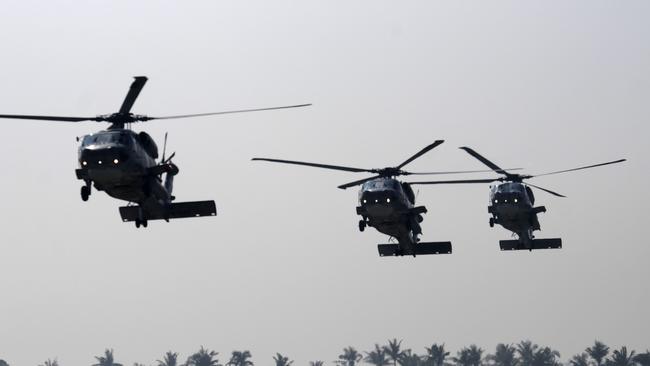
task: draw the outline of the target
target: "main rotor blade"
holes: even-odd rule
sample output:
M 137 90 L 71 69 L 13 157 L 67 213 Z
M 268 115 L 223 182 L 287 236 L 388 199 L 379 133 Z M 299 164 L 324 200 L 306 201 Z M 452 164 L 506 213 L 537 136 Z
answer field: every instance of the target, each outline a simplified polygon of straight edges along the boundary
M 568 172 L 574 171 L 591 168 L 607 165 L 624 162 L 627 159 L 621 159 L 613 161 L 592 165 L 586 166 L 570 169 L 539 174 L 531 176 L 532 177 L 536 177 L 550 175 Z
M 352 182 L 341 185 L 336 188 L 345 189 L 362 184 L 368 181 L 381 177 L 381 175 L 376 175 L 378 176 L 374 176 L 366 178 Z
M 491 179 L 485 179 L 463 180 L 457 180 L 435 181 L 422 181 L 408 182 L 408 184 L 413 185 L 421 185 L 444 184 L 455 184 L 478 183 L 491 183 L 500 179 L 501 178 L 495 178 Z
M 144 76 L 137 76 L 131 85 L 126 97 L 125 98 L 122 105 L 119 110 L 119 113 L 124 114 L 128 114 L 142 89 L 146 83 L 148 79 Z
M 472 149 L 468 147 L 460 147 L 460 149 L 464 150 L 469 154 L 496 172 L 500 174 L 506 175 L 510 175 L 506 171 L 496 165 Z
M 303 107 L 309 106 L 313 105 L 310 102 L 309 104 L 305 104 L 285 106 L 264 108 L 249 109 L 239 110 L 227 111 L 208 113 L 193 114 L 183 115 L 170 116 L 158 117 L 147 117 L 147 120 L 164 119 L 168 119 L 185 118 L 207 116 L 216 115 L 229 114 L 249 112 L 263 111 L 272 110 L 285 109 Z
M 96 121 L 99 118 L 95 117 L 72 117 L 50 116 L 24 115 L 0 115 L 0 118 L 20 119 L 39 120 L 55 121 L 72 122 L 76 122 L 92 120 Z
M 280 163 L 299 165 L 308 166 L 327 169 L 347 171 L 350 172 L 366 172 L 373 173 L 377 171 L 373 170 L 357 168 L 341 166 L 313 163 L 299 161 L 285 160 L 278 159 L 258 158 L 254 158 L 250 160 L 257 161 L 264 161 Z
M 457 171 L 453 171 L 431 172 L 407 172 L 402 175 L 434 175 L 455 174 L 476 173 L 493 172 L 493 170 L 489 169 L 491 170 L 475 170 Z M 507 169 L 510 170 L 522 170 L 522 168 L 510 168 L 512 169 Z
M 537 186 L 526 182 L 525 184 L 527 185 L 541 190 L 556 196 L 565 198 L 567 197 L 563 195 L 553 191 Z
M 431 150 L 444 142 L 444 140 L 436 140 L 435 142 L 427 146 L 411 157 L 396 167 L 396 169 L 400 169 L 414 160 L 418 158 L 427 152 Z

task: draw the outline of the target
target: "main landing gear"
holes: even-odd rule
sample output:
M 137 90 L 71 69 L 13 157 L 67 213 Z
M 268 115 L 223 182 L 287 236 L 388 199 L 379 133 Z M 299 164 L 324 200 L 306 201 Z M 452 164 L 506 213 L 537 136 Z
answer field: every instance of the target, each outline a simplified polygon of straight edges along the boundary
M 359 223 L 359 229 L 362 233 L 364 231 L 367 224 L 366 223 L 364 220 L 360 220 Z
M 140 226 L 144 227 L 145 229 L 148 225 L 148 221 L 145 219 L 137 219 L 136 218 L 135 223 L 136 228 L 140 228 Z
M 81 187 L 81 192 L 80 190 L 81 195 L 81 199 L 84 201 L 88 201 L 89 197 L 91 193 L 91 188 L 89 184 L 86 185 Z

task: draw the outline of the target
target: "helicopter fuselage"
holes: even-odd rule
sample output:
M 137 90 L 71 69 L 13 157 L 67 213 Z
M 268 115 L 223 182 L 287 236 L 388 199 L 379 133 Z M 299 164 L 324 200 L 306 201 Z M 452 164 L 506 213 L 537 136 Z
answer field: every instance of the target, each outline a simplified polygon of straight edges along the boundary
M 363 184 L 359 193 L 359 205 L 356 212 L 363 217 L 359 224 L 361 230 L 367 226 L 373 227 L 378 231 L 392 237 L 397 240 L 404 254 L 412 254 L 414 246 L 419 241 L 418 236 L 422 233 L 420 223 L 423 219 L 421 214 L 427 212 L 424 206 L 414 207 L 415 199 L 412 189 L 408 184 L 400 182 L 394 178 L 382 177 L 367 182 Z
M 528 245 L 533 238 L 533 231 L 540 230 L 537 214 L 546 210 L 543 206 L 538 207 L 534 207 L 534 196 L 532 190 L 524 184 L 519 182 L 507 182 L 491 186 L 490 193 L 490 204 L 488 207 L 488 211 L 492 216 L 490 220 L 490 226 L 498 224 L 517 235 L 520 242 Z
M 146 134 L 142 132 L 138 134 L 128 129 L 111 129 L 93 134 L 84 136 L 78 152 L 79 168 L 77 172 L 77 177 L 85 181 L 88 186 L 92 183 L 98 191 L 105 191 L 109 196 L 122 200 L 143 205 L 151 198 L 165 202 L 170 202 L 171 194 L 162 183 L 158 174 L 154 174 L 152 168 L 156 167 L 157 149 L 152 139 Z

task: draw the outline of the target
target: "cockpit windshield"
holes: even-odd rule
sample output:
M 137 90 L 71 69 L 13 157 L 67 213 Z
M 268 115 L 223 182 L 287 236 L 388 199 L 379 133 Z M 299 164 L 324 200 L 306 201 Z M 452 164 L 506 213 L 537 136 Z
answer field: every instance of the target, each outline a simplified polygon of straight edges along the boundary
M 372 180 L 364 183 L 362 188 L 364 191 L 367 190 L 373 191 L 380 190 L 399 190 L 399 183 L 392 179 L 378 179 L 376 180 Z
M 128 133 L 118 132 L 102 132 L 97 134 L 87 135 L 83 137 L 82 143 L 82 147 L 93 145 L 118 144 L 127 145 L 131 144 L 131 137 Z

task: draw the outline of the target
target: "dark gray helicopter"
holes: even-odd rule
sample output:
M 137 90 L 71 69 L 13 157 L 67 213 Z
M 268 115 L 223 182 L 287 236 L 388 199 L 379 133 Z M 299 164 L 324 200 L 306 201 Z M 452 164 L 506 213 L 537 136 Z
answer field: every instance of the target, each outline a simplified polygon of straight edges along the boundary
M 119 208 L 123 222 L 134 221 L 137 227 L 147 227 L 149 220 L 185 218 L 217 215 L 214 200 L 172 203 L 176 199 L 172 194 L 174 176 L 180 171 L 172 161 L 175 153 L 166 158 L 165 154 L 167 139 L 166 133 L 162 156 L 159 161 L 158 147 L 152 138 L 145 132 L 136 133 L 130 129 L 131 123 L 162 119 L 172 119 L 302 107 L 310 104 L 207 113 L 158 117 L 132 114 L 130 110 L 148 79 L 142 75 L 135 78 L 118 112 L 112 114 L 93 117 L 70 117 L 23 115 L 0 115 L 0 118 L 5 118 L 73 122 L 90 121 L 111 123 L 109 129 L 81 137 L 78 156 L 80 168 L 76 170 L 76 176 L 85 183 L 81 188 L 81 199 L 87 201 L 91 193 L 92 184 L 99 191 L 104 191 L 112 197 L 129 202 L 129 205 Z
M 355 209 L 362 218 L 359 222 L 359 230 L 363 232 L 366 226 L 373 227 L 382 233 L 396 239 L 398 244 L 379 244 L 378 248 L 380 256 L 391 256 L 437 254 L 448 254 L 452 252 L 451 242 L 420 242 L 419 236 L 422 232 L 420 224 L 423 220 L 422 214 L 426 213 L 427 209 L 423 206 L 415 206 L 415 195 L 409 183 L 399 181 L 394 177 L 410 175 L 424 175 L 470 173 L 482 171 L 429 172 L 415 173 L 402 170 L 403 167 L 445 141 L 437 140 L 403 162 L 397 166 L 378 169 L 366 169 L 287 160 L 260 158 L 253 158 L 253 160 L 292 164 L 352 172 L 364 172 L 376 174 L 373 176 L 342 185 L 337 188 L 346 189 L 354 186 L 361 185 L 359 196 L 359 206 Z
M 517 235 L 518 240 L 504 240 L 500 241 L 501 250 L 516 250 L 553 249 L 562 248 L 562 238 L 534 239 L 533 231 L 541 230 L 537 214 L 547 210 L 544 206 L 534 207 L 535 198 L 531 187 L 535 188 L 559 197 L 566 197 L 558 193 L 529 183 L 523 184 L 524 180 L 536 177 L 569 172 L 618 163 L 627 161 L 623 159 L 597 164 L 570 169 L 534 175 L 523 175 L 510 173 L 490 161 L 469 147 L 460 147 L 466 152 L 504 177 L 485 179 L 415 182 L 409 182 L 414 185 L 443 184 L 486 183 L 501 182 L 490 187 L 490 204 L 487 211 L 492 215 L 489 220 L 490 227 L 498 224 Z

